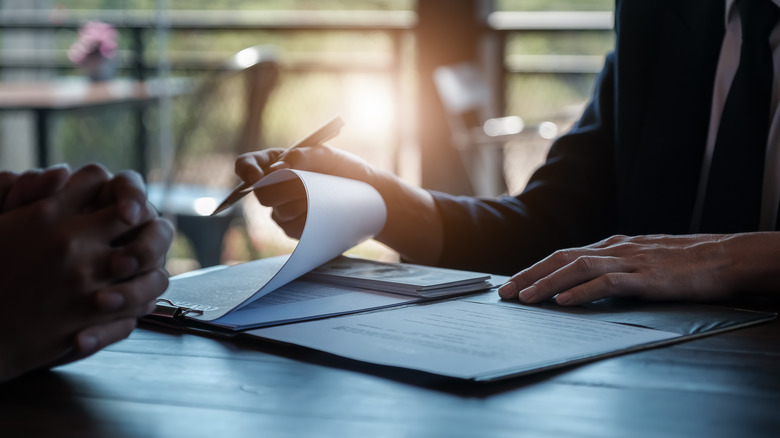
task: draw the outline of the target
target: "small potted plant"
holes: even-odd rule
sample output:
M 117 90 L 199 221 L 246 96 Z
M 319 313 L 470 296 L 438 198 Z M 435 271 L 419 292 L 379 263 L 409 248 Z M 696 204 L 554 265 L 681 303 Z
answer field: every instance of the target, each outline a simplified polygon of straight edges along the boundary
M 71 62 L 80 67 L 92 81 L 104 81 L 113 78 L 116 71 L 117 63 L 118 42 L 117 40 L 118 34 L 115 28 L 109 24 L 97 21 L 90 21 L 83 25 L 79 30 L 77 38 L 68 50 L 68 56 Z

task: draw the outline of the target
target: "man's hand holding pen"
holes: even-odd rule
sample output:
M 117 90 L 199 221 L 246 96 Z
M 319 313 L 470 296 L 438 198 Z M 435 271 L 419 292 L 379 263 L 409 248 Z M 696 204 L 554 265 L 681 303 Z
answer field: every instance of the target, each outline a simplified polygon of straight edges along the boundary
M 290 168 L 338 176 L 363 181 L 374 186 L 374 171 L 368 164 L 353 154 L 325 145 L 320 145 L 315 147 L 300 147 L 293 149 L 273 148 L 241 155 L 236 159 L 235 170 L 240 179 L 250 185 L 272 172 L 281 169 Z M 292 180 L 253 190 L 256 197 L 262 205 L 273 208 L 272 218 L 290 237 L 299 238 L 306 218 L 306 201 L 304 189 L 298 180 Z M 286 155 L 280 160 L 282 154 Z
M 281 152 L 275 155 L 274 161 L 265 163 L 268 165 L 264 169 L 268 168 L 271 171 L 276 169 L 271 169 L 272 164 L 285 160 L 287 154 L 299 148 L 322 146 L 327 141 L 335 137 L 340 131 L 344 124 L 343 120 L 340 117 L 336 116 L 319 128 L 288 148 L 280 150 Z M 210 216 L 213 216 L 225 210 L 237 202 L 254 189 L 254 184 L 258 183 L 262 176 L 254 180 L 245 180 L 235 188 L 220 204 Z
M 376 168 L 357 156 L 343 150 L 322 145 L 314 147 L 303 146 L 286 149 L 269 149 L 242 155 L 237 158 L 235 168 L 237 175 L 250 186 L 267 174 L 280 169 L 289 168 L 327 174 L 362 181 L 377 189 L 385 202 L 388 216 L 384 229 L 375 239 L 398 251 L 407 261 L 425 264 L 435 263 L 439 256 L 442 236 L 439 216 L 430 193 L 420 188 L 406 183 L 392 173 Z M 299 238 L 305 225 L 307 203 L 304 189 L 297 180 L 253 190 L 260 204 L 273 208 L 272 218 L 290 237 Z

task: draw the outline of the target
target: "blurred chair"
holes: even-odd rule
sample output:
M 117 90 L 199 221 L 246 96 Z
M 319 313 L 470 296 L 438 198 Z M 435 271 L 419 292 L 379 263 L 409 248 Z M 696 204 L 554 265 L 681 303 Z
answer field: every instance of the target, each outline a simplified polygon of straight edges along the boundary
M 504 146 L 508 141 L 521 138 L 524 130 L 524 121 L 518 116 L 499 117 L 495 110 L 495 105 L 490 84 L 479 66 L 473 63 L 461 63 L 437 68 L 434 72 L 434 81 L 439 95 L 446 112 L 453 142 L 461 157 L 475 195 L 484 196 L 495 196 L 507 192 L 507 185 L 504 175 Z
M 233 162 L 238 154 L 263 148 L 262 118 L 267 101 L 277 82 L 280 68 L 273 48 L 269 46 L 256 46 L 242 50 L 229 59 L 224 65 L 207 76 L 188 100 L 174 144 L 171 171 L 159 177 L 161 181 L 148 184 L 148 197 L 159 212 L 173 221 L 178 231 L 190 241 L 200 266 L 205 267 L 220 264 L 224 238 L 234 220 L 244 220 L 240 203 L 215 216 L 209 216 L 221 200 L 229 193 L 236 181 L 233 170 Z M 228 96 L 234 96 L 234 101 L 230 101 Z

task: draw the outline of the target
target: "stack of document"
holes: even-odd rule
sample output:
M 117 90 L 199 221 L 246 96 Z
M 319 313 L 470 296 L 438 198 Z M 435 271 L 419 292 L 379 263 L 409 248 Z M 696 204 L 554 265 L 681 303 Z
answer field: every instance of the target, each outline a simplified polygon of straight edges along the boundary
M 490 275 L 482 273 L 400 263 L 388 263 L 341 256 L 323 265 L 307 274 L 302 278 L 330 284 L 362 288 L 385 292 L 429 298 L 433 298 L 483 290 L 491 288 Z

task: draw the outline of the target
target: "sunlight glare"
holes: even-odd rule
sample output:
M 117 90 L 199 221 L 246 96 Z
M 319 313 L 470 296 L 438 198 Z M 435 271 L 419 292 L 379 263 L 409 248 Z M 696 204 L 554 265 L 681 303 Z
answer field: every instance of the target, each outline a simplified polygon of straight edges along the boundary
M 549 121 L 545 121 L 539 125 L 538 130 L 539 135 L 544 138 L 549 140 L 554 139 L 558 135 L 559 131 L 558 126 L 554 123 Z
M 519 116 L 509 116 L 505 117 L 488 119 L 483 125 L 483 130 L 487 135 L 492 137 L 504 135 L 513 135 L 522 132 L 524 128 L 524 121 Z
M 215 210 L 217 206 L 217 200 L 211 197 L 202 197 L 197 199 L 196 199 L 193 206 L 197 214 L 203 216 L 207 216 L 211 214 Z
M 235 55 L 235 61 L 239 67 L 245 68 L 250 66 L 256 63 L 259 59 L 259 55 L 257 51 L 253 48 L 248 48 L 241 51 Z
M 355 80 L 350 85 L 348 91 L 348 117 L 350 126 L 354 126 L 358 130 L 373 136 L 378 132 L 384 132 L 394 124 L 394 100 L 391 94 L 391 90 L 386 86 L 378 86 L 375 81 L 364 81 Z

